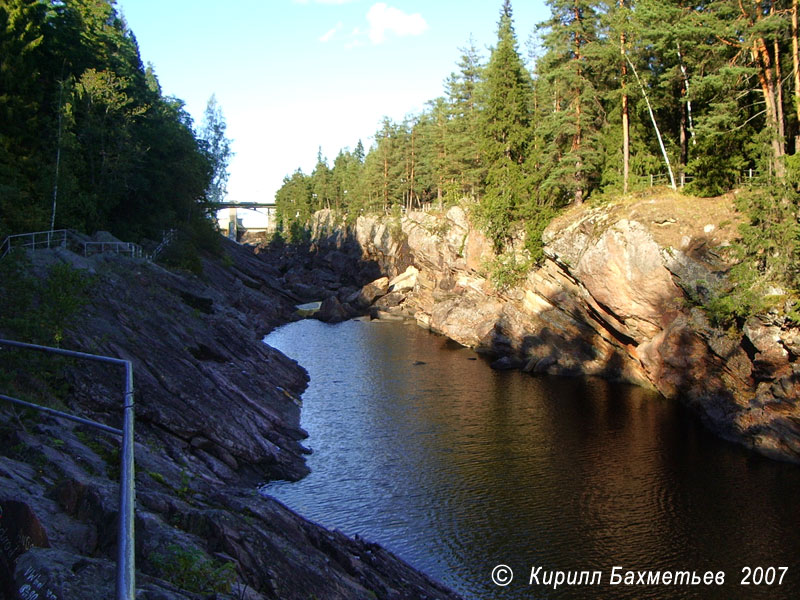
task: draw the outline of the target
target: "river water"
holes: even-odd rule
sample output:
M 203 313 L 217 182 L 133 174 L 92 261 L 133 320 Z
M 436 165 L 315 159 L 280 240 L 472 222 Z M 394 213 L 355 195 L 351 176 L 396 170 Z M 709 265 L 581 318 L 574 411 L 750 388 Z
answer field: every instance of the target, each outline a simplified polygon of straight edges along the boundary
M 309 432 L 311 475 L 297 483 L 275 482 L 263 489 L 301 514 L 324 525 L 377 542 L 470 599 L 597 598 L 800 598 L 800 467 L 767 460 L 712 436 L 681 406 L 642 389 L 592 378 L 535 377 L 517 372 L 496 372 L 474 352 L 410 324 L 356 321 L 332 325 L 308 319 L 276 329 L 264 340 L 305 366 L 312 380 L 303 397 L 302 424 Z M 667 571 L 724 572 L 725 585 L 609 585 L 612 574 L 629 570 L 651 574 Z M 600 571 L 602 585 L 544 585 L 555 572 Z M 512 568 L 515 578 L 504 588 L 493 584 L 491 574 L 499 563 Z M 740 583 L 749 568 L 758 585 Z

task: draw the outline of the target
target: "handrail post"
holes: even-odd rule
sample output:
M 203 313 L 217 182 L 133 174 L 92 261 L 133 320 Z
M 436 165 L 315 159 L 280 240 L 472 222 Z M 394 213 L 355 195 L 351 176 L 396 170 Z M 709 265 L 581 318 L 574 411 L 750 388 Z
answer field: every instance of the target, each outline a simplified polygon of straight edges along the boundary
M 0 339 L 0 345 L 26 349 L 124 366 L 125 372 L 123 411 L 122 444 L 120 471 L 120 492 L 116 589 L 116 600 L 135 600 L 135 525 L 134 518 L 135 504 L 134 439 L 134 396 L 133 369 L 131 361 L 112 357 L 38 345 L 4 339 Z M 111 428 L 101 426 L 102 430 L 118 433 Z M 96 427 L 99 424 L 87 423 Z
M 125 565 L 118 570 L 117 581 L 117 600 L 135 600 L 135 542 L 133 533 L 134 529 L 134 508 L 135 504 L 134 489 L 134 423 L 133 400 L 134 394 L 132 365 L 130 361 L 125 361 L 125 391 L 123 421 L 122 457 L 120 479 L 120 508 L 118 542 L 118 565 Z

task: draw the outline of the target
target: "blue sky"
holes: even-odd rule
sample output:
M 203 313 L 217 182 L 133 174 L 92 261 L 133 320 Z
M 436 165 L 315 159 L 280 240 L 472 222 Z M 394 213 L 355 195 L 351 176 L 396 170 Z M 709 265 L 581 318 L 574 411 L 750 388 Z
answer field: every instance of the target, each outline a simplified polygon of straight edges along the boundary
M 117 5 L 138 40 L 142 60 L 153 64 L 165 94 L 182 98 L 198 126 L 210 95 L 215 94 L 224 114 L 235 155 L 230 167 L 229 199 L 244 201 L 272 200 L 284 177 L 301 167 L 308 174 L 314 166 L 319 145 L 331 164 L 341 147 L 354 147 L 360 138 L 367 149 L 383 115 L 399 121 L 407 114 L 420 112 L 427 101 L 443 94 L 443 81 L 453 70 L 471 35 L 485 57 L 494 41 L 502 0 L 385 0 L 117 0 Z M 524 55 L 525 43 L 537 23 L 546 19 L 549 13 L 543 0 L 512 1 L 516 32 Z

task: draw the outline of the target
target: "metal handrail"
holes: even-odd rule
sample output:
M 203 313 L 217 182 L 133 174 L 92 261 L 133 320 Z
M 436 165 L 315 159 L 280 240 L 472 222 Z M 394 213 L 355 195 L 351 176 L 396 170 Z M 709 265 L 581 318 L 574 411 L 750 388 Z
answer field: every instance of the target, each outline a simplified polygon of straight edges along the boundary
M 129 254 L 133 258 L 139 258 L 146 257 L 141 246 L 132 242 L 124 242 L 116 241 L 112 242 L 88 241 L 82 240 L 75 231 L 67 229 L 60 230 L 44 231 L 10 235 L 5 238 L 0 246 L 0 259 L 4 258 L 12 249 L 18 247 L 36 249 L 41 247 L 66 246 L 69 239 L 78 246 L 82 248 L 84 256 L 88 256 L 91 247 L 99 247 L 102 254 L 108 247 L 117 254 L 121 252 Z M 37 236 L 47 236 L 44 240 L 37 239 Z M 15 243 L 21 240 L 21 243 Z
M 58 410 L 28 402 L 2 394 L 0 394 L 0 399 L 23 407 L 32 409 L 61 418 L 93 427 L 110 434 L 123 436 L 123 431 L 92 420 L 80 417 Z
M 0 259 L 4 258 L 14 247 L 22 247 L 35 249 L 39 246 L 44 245 L 49 248 L 53 245 L 65 245 L 70 231 L 65 229 L 59 230 L 51 230 L 10 235 L 5 238 L 0 248 Z M 14 241 L 22 238 L 29 238 L 29 241 L 14 246 Z M 37 236 L 46 236 L 45 240 L 37 241 Z
M 81 242 L 84 252 L 84 256 L 88 256 L 90 247 L 100 247 L 100 253 L 104 253 L 108 247 L 115 253 L 118 254 L 121 252 L 125 253 L 129 253 L 131 257 L 138 258 L 142 257 L 143 253 L 141 246 L 131 242 L 102 242 L 89 241 L 85 242 Z
M 155 262 L 157 258 L 170 243 L 176 238 L 177 230 L 173 228 L 165 232 L 164 233 L 161 241 L 149 256 L 147 257 L 149 261 Z
M 123 405 L 123 427 L 121 431 L 86 419 L 5 396 L 0 395 L 0 399 L 24 404 L 47 413 L 97 427 L 112 433 L 122 434 L 120 485 L 120 496 L 116 590 L 116 600 L 135 600 L 135 542 L 134 519 L 135 498 L 134 475 L 134 434 L 133 369 L 130 361 L 117 358 L 61 349 L 9 340 L 0 339 L 0 345 L 56 354 L 76 358 L 124 366 L 125 374 Z

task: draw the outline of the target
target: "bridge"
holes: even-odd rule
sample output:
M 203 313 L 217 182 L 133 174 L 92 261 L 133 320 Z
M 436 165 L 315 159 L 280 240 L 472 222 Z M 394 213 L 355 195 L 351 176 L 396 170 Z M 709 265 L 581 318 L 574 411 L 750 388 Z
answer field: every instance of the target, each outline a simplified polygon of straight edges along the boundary
M 228 218 L 226 220 L 217 213 L 217 221 L 221 229 L 227 232 L 227 236 L 232 239 L 238 241 L 244 232 L 263 233 L 271 233 L 275 231 L 276 221 L 276 207 L 274 202 L 247 202 L 225 201 L 211 203 L 212 207 L 220 211 L 228 209 Z M 266 217 L 266 225 L 263 227 L 245 227 L 238 215 L 238 209 L 252 210 Z

